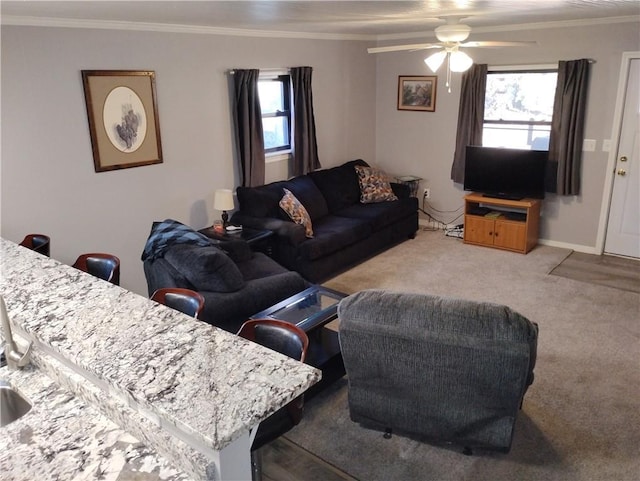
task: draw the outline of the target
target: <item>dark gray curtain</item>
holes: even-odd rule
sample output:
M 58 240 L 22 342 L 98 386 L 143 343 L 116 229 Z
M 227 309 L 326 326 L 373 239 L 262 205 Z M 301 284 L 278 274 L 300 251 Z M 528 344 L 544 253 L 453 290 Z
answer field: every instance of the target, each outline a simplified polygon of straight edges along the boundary
M 573 61 L 560 61 L 558 67 L 557 87 L 555 95 L 549 147 L 549 165 L 557 165 L 556 192 L 561 195 L 579 195 L 581 171 L 582 150 L 588 91 L 588 84 L 590 65 L 587 58 Z
M 292 148 L 293 152 L 292 172 L 294 176 L 305 174 L 321 167 L 318 157 L 312 91 L 312 67 L 296 67 L 291 69 L 291 73 L 293 96 L 293 126 L 294 136 Z
M 240 175 L 240 185 L 247 187 L 262 185 L 265 183 L 265 154 L 261 111 L 258 92 L 258 85 L 259 69 L 235 69 L 233 76 L 234 99 L 233 104 L 234 124 Z
M 451 179 L 457 183 L 464 183 L 466 145 L 482 145 L 482 136 L 483 126 L 486 82 L 488 69 L 486 64 L 475 64 L 464 73 L 462 77 L 455 152 L 451 172 Z

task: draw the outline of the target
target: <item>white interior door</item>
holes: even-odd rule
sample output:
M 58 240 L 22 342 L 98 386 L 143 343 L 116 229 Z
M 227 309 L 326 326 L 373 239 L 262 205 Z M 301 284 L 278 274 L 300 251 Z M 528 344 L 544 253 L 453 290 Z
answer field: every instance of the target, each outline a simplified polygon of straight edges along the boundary
M 604 249 L 607 253 L 640 258 L 640 108 L 640 58 L 630 58 L 622 115 L 619 142 L 616 148 L 616 161 L 612 194 Z

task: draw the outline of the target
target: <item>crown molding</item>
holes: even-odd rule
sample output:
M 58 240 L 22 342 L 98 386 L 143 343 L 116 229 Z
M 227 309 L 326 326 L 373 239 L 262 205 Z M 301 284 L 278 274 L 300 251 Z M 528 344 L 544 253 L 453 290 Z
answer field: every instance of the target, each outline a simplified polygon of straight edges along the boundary
M 248 29 L 156 23 L 80 19 L 3 15 L 0 20 L 2 25 L 94 29 L 143 31 L 154 32 L 251 37 L 330 40 L 383 41 L 431 37 L 435 38 L 434 31 L 378 35 L 356 34 L 338 34 Z M 565 28 L 636 22 L 640 23 L 640 14 L 630 16 L 609 17 L 563 21 L 557 21 L 488 27 L 473 27 L 473 33 L 487 33 L 559 28 Z
M 640 15 L 634 15 L 630 16 L 607 17 L 597 18 L 560 21 L 555 21 L 534 23 L 507 25 L 487 27 L 472 27 L 472 34 L 483 33 L 489 33 L 546 29 L 579 27 L 608 24 L 630 23 L 635 22 L 640 23 Z M 416 32 L 401 34 L 378 35 L 374 38 L 378 41 L 400 40 L 416 38 L 435 37 L 434 31 Z
M 1 19 L 1 25 L 65 28 L 145 31 L 152 32 L 197 34 L 204 35 L 216 35 L 269 38 L 284 38 L 330 40 L 352 40 L 367 41 L 376 40 L 376 35 L 314 33 L 287 31 L 276 31 L 249 29 L 240 29 L 221 27 L 202 26 L 156 23 L 76 19 L 47 17 L 17 16 L 4 15 Z

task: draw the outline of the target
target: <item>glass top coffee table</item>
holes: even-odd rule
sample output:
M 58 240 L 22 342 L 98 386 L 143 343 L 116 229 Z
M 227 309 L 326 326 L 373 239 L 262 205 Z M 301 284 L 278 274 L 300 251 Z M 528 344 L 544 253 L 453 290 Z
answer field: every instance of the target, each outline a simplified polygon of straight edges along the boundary
M 310 388 L 305 394 L 305 398 L 310 398 L 346 374 L 339 344 L 337 307 L 340 301 L 348 295 L 319 285 L 313 285 L 305 290 L 251 317 L 253 319 L 273 318 L 286 321 L 296 325 L 306 332 L 309 339 L 309 347 L 307 352 L 306 363 L 322 370 L 322 380 Z
M 251 319 L 270 318 L 282 320 L 292 323 L 299 327 L 307 333 L 337 318 L 337 306 L 340 301 L 347 296 L 346 294 L 318 285 L 314 285 L 299 293 L 286 299 L 275 305 L 252 316 Z

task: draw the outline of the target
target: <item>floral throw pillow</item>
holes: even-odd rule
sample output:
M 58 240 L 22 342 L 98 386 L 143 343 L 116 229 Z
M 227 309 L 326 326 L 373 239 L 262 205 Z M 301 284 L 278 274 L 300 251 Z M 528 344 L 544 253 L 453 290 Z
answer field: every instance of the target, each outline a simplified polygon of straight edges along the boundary
M 284 189 L 284 194 L 279 203 L 280 207 L 286 212 L 293 222 L 303 225 L 305 228 L 305 233 L 306 237 L 311 238 L 314 236 L 313 232 L 311 219 L 306 209 L 294 195 L 292 192 L 285 188 Z
M 386 201 L 393 201 L 399 198 L 394 194 L 388 179 L 388 175 L 383 171 L 377 168 L 361 166 L 355 166 L 359 181 L 361 195 L 360 196 L 360 203 L 376 203 Z

